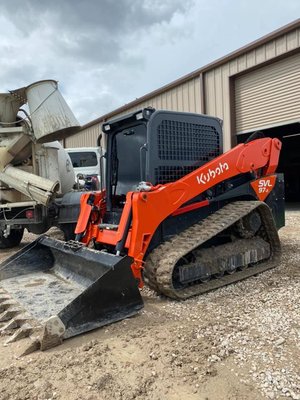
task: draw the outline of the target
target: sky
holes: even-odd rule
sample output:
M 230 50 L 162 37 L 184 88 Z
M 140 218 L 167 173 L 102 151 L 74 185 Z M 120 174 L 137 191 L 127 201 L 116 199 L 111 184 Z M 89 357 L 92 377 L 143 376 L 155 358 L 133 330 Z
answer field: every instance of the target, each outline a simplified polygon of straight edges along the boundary
M 300 17 L 300 0 L 120 0 L 0 0 L 0 48 L 2 56 L 0 58 L 0 93 L 21 87 L 42 79 L 58 79 L 60 89 L 80 123 L 84 124 L 133 100 L 205 65 Z

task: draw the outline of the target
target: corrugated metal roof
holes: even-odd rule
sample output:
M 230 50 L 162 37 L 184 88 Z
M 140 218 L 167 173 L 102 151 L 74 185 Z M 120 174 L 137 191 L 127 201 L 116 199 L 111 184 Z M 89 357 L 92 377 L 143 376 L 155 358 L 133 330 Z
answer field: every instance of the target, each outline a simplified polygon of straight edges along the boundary
M 93 125 L 100 123 L 109 119 L 116 115 L 121 113 L 147 100 L 183 83 L 200 75 L 199 74 L 215 68 L 227 62 L 268 42 L 288 32 L 300 27 L 300 18 L 264 36 L 254 41 L 249 44 L 238 49 L 221 58 L 198 69 L 182 77 L 147 94 L 112 111 L 82 126 L 81 130 L 86 129 Z

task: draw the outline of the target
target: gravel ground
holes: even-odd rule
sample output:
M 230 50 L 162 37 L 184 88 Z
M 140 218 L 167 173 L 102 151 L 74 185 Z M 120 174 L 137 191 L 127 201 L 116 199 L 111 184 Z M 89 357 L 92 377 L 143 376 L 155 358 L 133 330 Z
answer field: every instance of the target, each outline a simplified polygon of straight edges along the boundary
M 282 261 L 275 269 L 231 286 L 180 303 L 158 296 L 148 288 L 142 289 L 146 307 L 139 315 L 85 335 L 65 341 L 62 346 L 43 353 L 37 352 L 25 357 L 18 357 L 23 345 L 22 341 L 3 347 L 6 337 L 0 338 L 0 399 L 118 399 L 123 400 L 194 399 L 201 400 L 300 399 L 300 268 L 300 211 L 292 210 L 287 213 L 287 226 L 280 231 L 283 251 Z M 27 235 L 24 242 L 30 242 L 34 235 Z M 1 252 L 0 259 L 8 256 L 10 252 Z M 52 235 L 59 235 L 55 230 Z

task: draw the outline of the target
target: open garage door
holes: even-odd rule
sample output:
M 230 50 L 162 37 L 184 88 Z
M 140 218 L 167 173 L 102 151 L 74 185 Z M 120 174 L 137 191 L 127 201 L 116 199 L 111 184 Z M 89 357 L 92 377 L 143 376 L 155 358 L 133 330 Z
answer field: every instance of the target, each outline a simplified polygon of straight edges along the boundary
M 288 203 L 297 203 L 298 210 L 300 206 L 300 123 L 296 123 L 290 124 L 267 129 L 263 129 L 259 130 L 267 137 L 276 137 L 282 141 L 282 148 L 277 172 L 280 172 L 284 174 L 285 186 L 285 198 Z M 238 135 L 237 138 L 238 143 L 244 143 L 247 139 L 256 129 L 251 132 Z
M 235 79 L 235 98 L 236 130 L 237 134 L 241 134 L 258 130 L 263 130 L 281 125 L 292 124 L 300 121 L 300 53 L 293 55 L 241 76 Z

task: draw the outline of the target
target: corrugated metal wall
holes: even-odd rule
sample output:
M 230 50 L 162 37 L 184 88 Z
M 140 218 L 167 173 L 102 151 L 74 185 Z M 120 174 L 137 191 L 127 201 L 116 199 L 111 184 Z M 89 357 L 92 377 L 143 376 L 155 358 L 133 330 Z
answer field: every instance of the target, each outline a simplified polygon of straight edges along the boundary
M 230 104 L 230 78 L 247 70 L 274 59 L 298 48 L 300 49 L 300 29 L 296 29 L 258 47 L 253 50 L 246 52 L 232 60 L 216 68 L 213 67 L 204 73 L 205 113 L 211 115 L 216 116 L 224 120 L 224 150 L 230 149 L 231 144 L 231 133 L 232 125 L 231 116 L 233 104 Z M 196 77 L 184 82 L 173 88 L 151 98 L 131 108 L 129 103 L 127 110 L 123 112 L 115 115 L 116 117 L 146 106 L 152 106 L 158 109 L 164 109 L 195 112 L 200 113 L 204 111 L 201 109 L 200 82 L 200 77 Z M 100 123 L 81 132 L 77 135 L 67 139 L 67 147 L 93 146 L 97 137 L 100 132 Z
M 163 109 L 177 111 L 186 111 L 199 113 L 201 112 L 200 99 L 200 82 L 199 77 L 190 80 L 181 85 L 149 99 L 146 101 L 142 102 L 135 106 L 129 108 L 124 112 L 117 115 L 121 115 L 132 112 L 144 107 L 151 106 L 157 109 Z
M 80 132 L 73 136 L 69 137 L 65 139 L 64 146 L 65 148 L 86 147 L 92 147 L 96 146 L 97 140 L 100 134 L 102 133 L 100 124 L 95 124 L 87 129 Z
M 289 123 L 300 122 L 300 53 L 297 54 L 259 69 L 248 74 L 238 77 L 235 81 L 235 100 L 236 122 L 236 129 L 237 133 L 244 133 L 253 131 L 255 129 L 264 129 Z
M 290 51 L 300 48 L 300 29 L 296 29 L 278 38 L 258 47 L 254 50 L 250 51 L 219 67 L 206 72 L 204 76 L 205 86 L 205 95 L 206 113 L 223 119 L 224 123 L 224 146 L 225 150 L 229 149 L 231 144 L 231 107 L 234 106 L 230 104 L 230 77 L 257 66 L 262 63 L 269 61 Z

